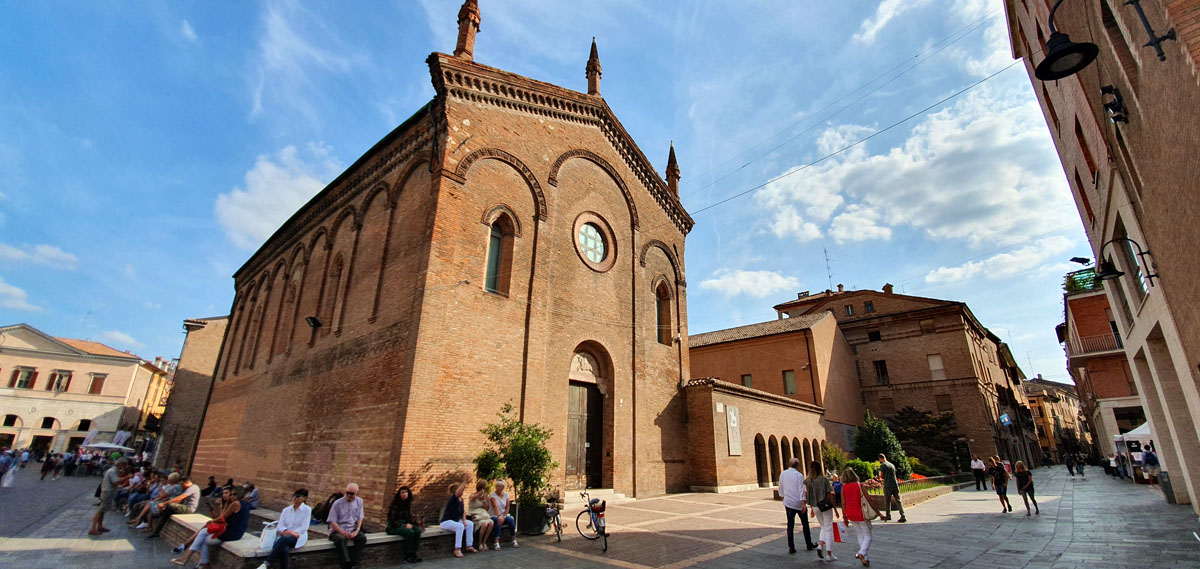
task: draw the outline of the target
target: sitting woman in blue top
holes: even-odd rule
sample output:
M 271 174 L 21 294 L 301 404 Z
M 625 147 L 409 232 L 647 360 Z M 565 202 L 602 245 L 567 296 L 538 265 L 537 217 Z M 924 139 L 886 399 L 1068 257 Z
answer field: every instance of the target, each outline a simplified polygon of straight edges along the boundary
M 203 528 L 195 535 L 191 546 L 181 558 L 172 559 L 172 563 L 185 566 L 195 552 L 199 552 L 200 562 L 197 568 L 207 568 L 209 564 L 209 548 L 213 545 L 219 545 L 224 542 L 238 541 L 242 538 L 248 527 L 250 508 L 248 504 L 240 500 L 233 489 L 222 489 L 221 506 L 221 513 L 214 521 L 221 520 L 225 521 L 225 530 L 216 535 L 212 535 L 207 527 Z
M 455 537 L 453 554 L 457 557 L 463 557 L 463 543 L 465 538 L 465 550 L 473 554 L 477 551 L 473 546 L 474 523 L 466 515 L 465 508 L 462 497 L 466 481 L 449 486 L 450 494 L 440 519 L 440 527 L 454 533 Z

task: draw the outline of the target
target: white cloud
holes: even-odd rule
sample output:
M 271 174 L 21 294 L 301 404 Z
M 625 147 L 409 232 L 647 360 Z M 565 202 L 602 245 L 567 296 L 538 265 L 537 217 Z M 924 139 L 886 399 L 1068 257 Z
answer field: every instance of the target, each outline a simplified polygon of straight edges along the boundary
M 885 229 L 906 226 L 922 230 L 930 239 L 965 240 L 972 246 L 1005 246 L 1078 223 L 1078 217 L 1038 105 L 1016 87 L 1005 90 L 983 87 L 957 100 L 953 105 L 923 118 L 902 143 L 875 155 L 864 142 L 816 165 L 776 181 L 760 192 L 755 197 L 773 219 L 772 226 L 790 227 L 781 216 L 787 206 L 802 207 L 815 222 L 827 218 L 832 204 L 847 203 L 838 226 L 843 241 L 850 236 L 844 232 L 851 221 L 868 222 L 871 237 L 882 237 Z M 822 137 L 822 148 L 837 151 L 862 137 L 862 128 L 832 127 Z
M 926 283 L 948 283 L 962 281 L 982 276 L 988 279 L 1008 278 L 1025 272 L 1041 269 L 1046 261 L 1056 258 L 1073 247 L 1074 243 L 1071 239 L 1061 236 L 1054 236 L 1041 239 L 1036 242 L 1011 252 L 997 254 L 979 261 L 971 261 L 955 267 L 940 267 L 927 274 L 924 279 Z M 1058 262 L 1051 265 L 1056 271 L 1062 268 Z
M 794 237 L 801 242 L 806 242 L 819 238 L 822 234 L 819 227 L 813 223 L 804 221 L 803 217 L 797 212 L 796 208 L 790 205 L 782 205 L 776 212 L 770 226 L 772 233 L 781 238 Z
M 129 279 L 136 278 L 136 270 L 132 264 L 126 263 L 124 267 L 124 276 Z
M 264 31 L 259 41 L 259 51 L 252 95 L 252 117 L 263 114 L 265 105 L 275 103 L 302 114 L 314 121 L 318 115 L 314 98 L 321 94 L 317 86 L 321 73 L 345 75 L 366 60 L 366 56 L 352 49 L 331 29 L 297 2 L 285 0 L 267 3 L 262 23 Z M 310 38 L 320 38 L 320 42 L 311 42 Z
M 136 347 L 140 348 L 146 345 L 138 341 L 131 336 L 123 332 L 116 330 L 109 330 L 103 332 L 99 335 L 101 339 L 109 341 L 126 346 Z
M 309 144 L 306 148 L 309 160 L 304 160 L 295 146 L 287 146 L 273 156 L 259 155 L 253 168 L 245 174 L 244 188 L 234 188 L 230 193 L 218 195 L 215 205 L 215 215 L 233 243 L 242 249 L 254 249 L 264 241 L 292 214 L 318 192 L 342 169 L 325 144 Z
M 903 13 L 928 3 L 929 0 L 883 0 L 878 6 L 873 19 L 869 18 L 863 21 L 858 32 L 853 35 L 853 40 L 857 43 L 870 45 L 874 42 L 879 32 L 893 19 Z
M 746 295 L 756 298 L 764 298 L 778 292 L 797 289 L 800 281 L 794 277 L 787 277 L 772 271 L 729 270 L 723 269 L 714 273 L 712 278 L 702 281 L 699 286 L 704 289 L 716 291 L 726 296 Z
M 144 306 L 149 309 L 160 310 L 162 309 L 162 304 L 154 303 L 149 301 L 145 301 Z
M 78 258 L 74 255 L 64 251 L 58 247 L 46 244 L 28 245 L 17 247 L 0 243 L 0 259 L 7 260 L 32 263 L 65 270 L 74 270 L 78 263 Z
M 871 239 L 890 240 L 892 232 L 891 228 L 880 225 L 881 214 L 872 208 L 856 204 L 848 207 L 845 211 L 834 218 L 830 227 L 830 234 L 839 244 L 852 241 L 863 241 Z
M 187 40 L 191 42 L 198 42 L 198 37 L 193 28 L 187 20 L 182 20 L 180 32 L 183 37 Z
M 27 294 L 24 290 L 9 284 L 0 277 L 0 307 L 18 310 L 35 311 L 42 311 L 41 307 L 30 304 L 27 299 Z

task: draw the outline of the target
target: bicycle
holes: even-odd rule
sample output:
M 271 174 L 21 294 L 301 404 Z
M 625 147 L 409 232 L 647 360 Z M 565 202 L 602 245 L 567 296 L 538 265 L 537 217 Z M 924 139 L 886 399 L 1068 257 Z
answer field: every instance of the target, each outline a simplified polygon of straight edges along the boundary
M 578 514 L 576 521 L 578 531 L 585 538 L 589 540 L 601 540 L 602 550 L 606 552 L 608 547 L 604 516 L 606 501 L 591 498 L 587 492 L 581 492 L 580 495 L 586 503 L 585 509 Z
M 556 536 L 558 542 L 562 542 L 562 520 L 557 505 L 557 496 L 552 495 L 547 498 L 548 504 L 546 511 L 546 516 Z

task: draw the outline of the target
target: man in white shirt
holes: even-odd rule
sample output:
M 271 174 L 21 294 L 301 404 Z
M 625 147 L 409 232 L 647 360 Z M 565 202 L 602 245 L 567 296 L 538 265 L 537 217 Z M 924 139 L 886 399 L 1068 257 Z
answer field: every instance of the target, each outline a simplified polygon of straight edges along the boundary
M 291 550 L 302 547 L 307 543 L 308 531 L 311 520 L 311 509 L 305 502 L 308 496 L 308 491 L 302 487 L 293 494 L 293 505 L 286 508 L 281 512 L 276 529 L 276 539 L 267 560 L 257 569 L 267 569 L 271 563 L 278 562 L 280 569 L 290 569 L 290 554 Z
M 975 479 L 976 491 L 980 490 L 980 486 L 982 483 L 982 489 L 987 490 L 986 476 L 985 475 L 987 467 L 983 461 L 976 455 L 971 462 L 971 468 Z
M 787 517 L 787 532 L 789 553 L 795 553 L 794 540 L 794 518 L 799 514 L 808 551 L 813 550 L 818 546 L 811 541 L 811 533 L 807 515 L 806 490 L 804 482 L 804 476 L 799 469 L 801 461 L 797 458 L 792 458 L 789 463 L 789 468 L 780 475 L 779 484 L 779 492 L 782 497 Z

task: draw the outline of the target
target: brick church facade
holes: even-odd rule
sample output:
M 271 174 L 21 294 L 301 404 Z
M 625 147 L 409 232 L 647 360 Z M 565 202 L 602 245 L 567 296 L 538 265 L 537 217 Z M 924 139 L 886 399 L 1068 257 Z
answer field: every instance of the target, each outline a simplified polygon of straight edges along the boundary
M 510 401 L 524 421 L 544 424 L 555 431 L 549 445 L 560 465 L 551 482 L 560 488 L 602 487 L 638 497 L 690 489 L 684 387 L 689 376 L 684 243 L 693 223 L 678 199 L 679 172 L 672 149 L 664 181 L 599 95 L 601 70 L 594 43 L 587 67 L 588 93 L 572 91 L 473 62 L 472 51 L 481 16 L 474 0 L 467 0 L 459 14 L 459 42 L 453 55 L 434 53 L 427 58 L 436 97 L 378 143 L 295 214 L 234 275 L 236 292 L 192 473 L 252 481 L 263 491 L 264 505 L 276 506 L 298 486 L 324 495 L 351 480 L 361 484 L 370 521 L 379 522 L 397 485 L 412 484 L 428 507 L 442 499 L 446 482 L 468 475 L 485 440 L 480 431 Z

